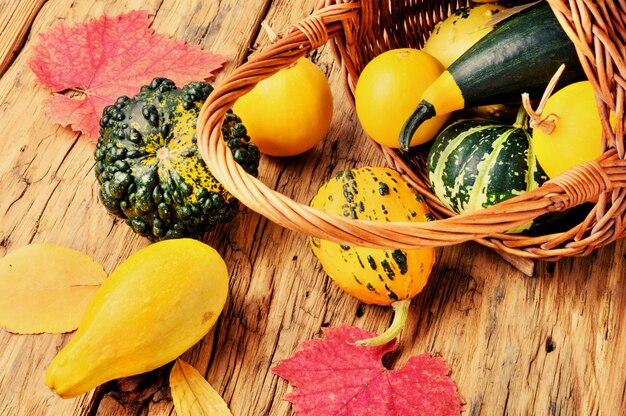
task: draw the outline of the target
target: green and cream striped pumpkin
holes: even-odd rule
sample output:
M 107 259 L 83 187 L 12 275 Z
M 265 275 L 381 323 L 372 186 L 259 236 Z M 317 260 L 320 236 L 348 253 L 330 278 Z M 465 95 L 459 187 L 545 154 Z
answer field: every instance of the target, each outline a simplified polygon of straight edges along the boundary
M 526 126 L 526 116 L 522 109 L 514 125 L 508 125 L 485 119 L 470 119 L 456 121 L 444 129 L 435 140 L 428 156 L 427 163 L 429 178 L 433 192 L 441 202 L 456 213 L 462 213 L 476 211 L 537 188 L 548 179 L 542 168 L 538 165 L 531 141 L 531 131 Z M 508 231 L 512 234 L 530 229 L 533 225 L 532 221 Z

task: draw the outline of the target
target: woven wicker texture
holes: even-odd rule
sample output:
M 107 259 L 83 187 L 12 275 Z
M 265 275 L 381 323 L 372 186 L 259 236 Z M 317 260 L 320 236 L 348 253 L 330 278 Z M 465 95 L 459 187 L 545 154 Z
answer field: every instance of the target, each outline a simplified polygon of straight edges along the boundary
M 210 95 L 201 112 L 198 123 L 198 142 L 202 156 L 218 180 L 245 205 L 284 227 L 312 236 L 344 243 L 386 248 L 414 248 L 452 245 L 473 240 L 511 256 L 552 260 L 565 256 L 586 255 L 596 248 L 626 236 L 626 164 L 624 147 L 626 71 L 626 2 L 619 0 L 596 2 L 580 0 L 547 0 L 565 31 L 576 46 L 580 61 L 597 94 L 598 109 L 603 125 L 604 154 L 596 160 L 574 168 L 534 190 L 486 209 L 455 216 L 432 195 L 425 167 L 426 154 L 417 149 L 407 153 L 380 147 L 371 141 L 383 154 L 389 165 L 398 170 L 423 194 L 437 220 L 426 223 L 379 223 L 329 215 L 292 200 L 273 190 L 242 170 L 222 143 L 220 126 L 225 113 L 235 101 L 262 80 L 328 41 L 345 75 L 345 86 L 354 105 L 354 88 L 360 72 L 369 60 L 384 51 L 398 47 L 420 47 L 434 25 L 467 2 L 415 0 L 409 1 L 391 0 L 333 1 L 327 0 L 309 17 L 291 28 L 282 39 L 255 55 L 235 71 Z M 505 231 L 549 212 L 566 210 L 595 197 L 598 201 L 584 220 L 565 231 L 547 235 L 529 236 L 506 234 Z M 617 116 L 614 131 L 608 120 L 609 110 Z

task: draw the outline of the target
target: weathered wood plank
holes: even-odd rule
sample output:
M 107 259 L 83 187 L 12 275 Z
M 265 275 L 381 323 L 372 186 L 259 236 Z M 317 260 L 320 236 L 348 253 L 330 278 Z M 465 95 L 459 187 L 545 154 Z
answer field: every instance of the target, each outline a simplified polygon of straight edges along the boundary
M 438 250 L 439 259 L 428 286 L 412 303 L 410 319 L 397 350 L 384 359 L 387 365 L 397 369 L 413 354 L 429 351 L 448 360 L 461 395 L 467 400 L 466 415 L 515 414 L 606 415 L 621 414 L 626 408 L 625 310 L 626 242 L 622 240 L 584 258 L 564 259 L 557 263 L 537 263 L 534 278 L 525 277 L 490 250 L 472 243 Z M 97 201 L 92 158 L 93 146 L 72 133 L 51 123 L 44 115 L 42 102 L 50 93 L 37 85 L 25 62 L 37 34 L 61 18 L 73 22 L 143 7 L 154 13 L 154 29 L 233 57 L 216 82 L 244 60 L 250 49 L 263 48 L 269 41 L 258 25 L 265 19 L 278 31 L 310 13 L 317 1 L 290 2 L 286 0 L 227 0 L 204 2 L 193 0 L 123 1 L 49 0 L 34 20 L 31 38 L 0 82 L 0 256 L 33 240 L 64 244 L 90 254 L 109 271 L 147 242 L 133 234 L 125 225 L 109 216 Z M 271 374 L 270 368 L 293 354 L 301 340 L 320 336 L 320 326 L 348 323 L 374 331 L 383 331 L 391 321 L 390 309 L 364 305 L 341 292 L 323 272 L 308 248 L 306 237 L 285 230 L 246 209 L 237 219 L 204 237 L 222 254 L 230 268 L 231 294 L 216 328 L 182 357 L 199 369 L 224 397 L 235 415 L 289 415 L 292 407 L 281 398 L 289 389 L 286 382 Z M 174 415 L 167 385 L 168 367 L 140 376 L 109 383 L 97 392 L 69 401 L 54 396 L 41 382 L 45 368 L 70 335 L 17 336 L 0 331 L 0 415 Z M 288 159 L 263 158 L 260 179 L 302 203 L 310 200 L 318 187 L 337 170 L 368 164 L 383 165 L 382 158 L 368 146 L 342 90 L 339 72 L 324 47 L 312 56 L 329 77 L 335 97 L 335 111 L 332 129 L 323 143 L 305 155 Z
M 0 77 L 4 74 L 22 48 L 33 20 L 46 0 L 29 0 L 19 1 L 1 0 L 0 5 L 0 39 Z
M 588 414 L 609 415 L 625 408 L 626 364 L 623 353 L 626 340 L 616 329 L 624 326 L 624 311 L 626 300 L 623 280 L 626 275 L 626 245 L 622 242 L 603 248 L 586 258 L 564 259 L 557 263 L 538 262 L 535 278 L 528 278 L 515 271 L 484 248 L 462 246 L 444 250 L 442 257 L 425 292 L 420 295 L 412 318 L 414 323 L 404 335 L 404 339 L 411 342 L 413 351 L 427 350 L 443 356 L 451 363 L 453 377 L 467 403 L 467 414 L 562 414 L 571 415 Z M 404 351 L 399 361 L 407 357 Z

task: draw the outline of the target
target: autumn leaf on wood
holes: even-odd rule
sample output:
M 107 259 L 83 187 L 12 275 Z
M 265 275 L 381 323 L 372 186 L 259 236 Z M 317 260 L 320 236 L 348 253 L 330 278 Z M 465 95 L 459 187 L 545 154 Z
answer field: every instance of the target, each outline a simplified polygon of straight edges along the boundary
M 423 415 L 438 416 L 459 415 L 462 409 L 463 399 L 458 395 L 454 382 L 449 378 L 450 369 L 444 361 L 427 353 L 411 357 L 403 368 L 396 370 L 386 370 L 381 360 L 384 355 L 395 348 L 395 341 L 376 347 L 356 346 L 355 341 L 375 335 L 359 328 L 344 326 L 323 329 L 326 338 L 302 342 L 303 349 L 295 353 L 293 357 L 284 360 L 271 370 L 285 379 L 296 388 L 285 396 L 293 405 L 297 416 L 354 415 L 389 416 Z
M 176 412 L 178 416 L 233 416 L 227 405 L 219 394 L 195 368 L 179 358 L 176 361 L 170 373 L 170 386 L 172 398 Z
M 61 333 L 75 330 L 83 316 L 87 305 L 93 295 L 107 276 L 103 268 L 88 256 L 76 250 L 53 244 L 33 243 L 12 251 L 0 260 L 0 325 L 10 331 L 22 334 L 47 333 Z
M 104 16 L 88 23 L 83 23 L 70 27 L 61 22 L 40 37 L 40 42 L 35 48 L 29 63 L 39 82 L 56 93 L 47 100 L 48 112 L 52 119 L 64 126 L 70 125 L 74 130 L 84 132 L 92 142 L 98 138 L 99 120 L 105 106 L 113 104 L 118 97 L 125 95 L 131 97 L 138 93 L 141 86 L 148 84 L 154 77 L 164 77 L 172 80 L 178 85 L 184 85 L 192 81 L 210 80 L 226 61 L 225 57 L 202 50 L 199 46 L 186 44 L 155 33 L 149 26 L 150 22 L 148 11 L 133 11 L 114 17 Z M 57 93 L 73 90 L 82 94 L 76 98 Z

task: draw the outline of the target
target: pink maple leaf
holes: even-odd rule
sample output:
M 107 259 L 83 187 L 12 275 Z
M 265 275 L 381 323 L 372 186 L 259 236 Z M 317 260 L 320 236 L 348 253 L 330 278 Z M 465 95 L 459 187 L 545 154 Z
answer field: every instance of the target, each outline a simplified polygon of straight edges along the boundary
M 288 381 L 296 388 L 284 398 L 293 404 L 297 416 L 353 415 L 386 416 L 406 416 L 419 415 L 438 416 L 459 415 L 464 401 L 458 394 L 454 383 L 449 376 L 450 370 L 446 362 L 427 353 L 411 357 L 403 368 L 396 370 L 386 370 L 381 360 L 384 355 L 395 348 L 395 341 L 376 347 L 355 346 L 355 341 L 373 336 L 370 332 L 357 328 L 344 325 L 338 327 L 323 329 L 326 338 L 302 342 L 303 349 L 297 352 L 290 358 L 284 360 L 271 370 Z
M 137 94 L 141 86 L 149 84 L 154 77 L 167 77 L 180 86 L 192 81 L 209 80 L 226 62 L 225 57 L 202 50 L 198 45 L 190 45 L 155 33 L 150 27 L 149 13 L 145 11 L 132 11 L 113 17 L 104 16 L 99 19 L 69 27 L 61 22 L 40 36 L 40 42 L 34 49 L 29 65 L 39 82 L 56 93 L 46 101 L 49 116 L 62 125 L 84 133 L 93 141 L 97 139 L 99 131 L 99 123 L 104 107 L 114 103 L 117 98 L 123 95 L 131 97 Z M 77 91 L 83 94 L 77 99 L 59 93 L 69 90 Z

